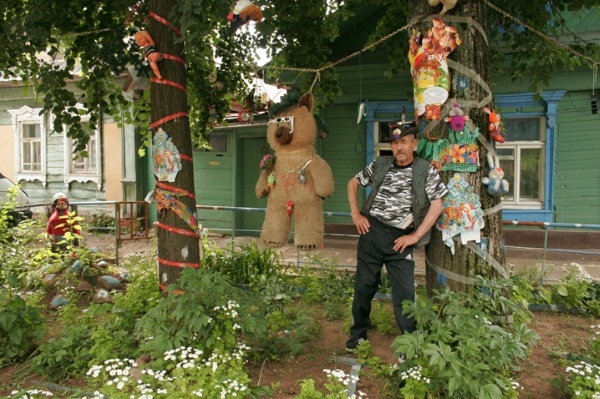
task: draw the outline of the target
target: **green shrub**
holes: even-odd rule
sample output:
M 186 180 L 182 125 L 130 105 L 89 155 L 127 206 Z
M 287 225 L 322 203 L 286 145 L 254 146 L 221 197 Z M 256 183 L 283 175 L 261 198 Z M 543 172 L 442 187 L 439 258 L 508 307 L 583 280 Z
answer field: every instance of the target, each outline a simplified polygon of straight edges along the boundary
M 183 271 L 178 281 L 167 288 L 167 296 L 161 300 L 136 323 L 135 331 L 142 344 L 142 350 L 156 357 L 169 350 L 184 346 L 201 349 L 206 352 L 211 352 L 217 349 L 226 352 L 237 347 L 239 337 L 243 334 L 248 339 L 253 339 L 266 333 L 265 317 L 260 306 L 261 301 L 250 293 L 229 284 L 225 276 L 205 268 L 195 269 L 188 268 Z
M 0 290 L 0 364 L 23 361 L 30 354 L 44 334 L 45 321 L 41 313 L 37 307 L 27 305 L 25 301 L 18 295 L 10 297 L 7 290 Z
M 447 289 L 434 291 L 433 298 L 419 297 L 416 304 L 405 302 L 406 311 L 418 320 L 416 333 L 400 335 L 392 345 L 395 355 L 405 354 L 407 361 L 392 368 L 390 386 L 396 395 L 407 397 L 464 398 L 518 398 L 516 382 L 510 379 L 511 372 L 519 370 L 519 362 L 527 357 L 529 347 L 539 338 L 523 321 L 531 318 L 530 312 L 519 304 L 505 296 L 510 286 L 509 281 L 487 281 L 480 278 L 480 285 L 468 293 L 451 292 Z M 493 320 L 500 316 L 514 315 L 514 323 L 493 324 Z

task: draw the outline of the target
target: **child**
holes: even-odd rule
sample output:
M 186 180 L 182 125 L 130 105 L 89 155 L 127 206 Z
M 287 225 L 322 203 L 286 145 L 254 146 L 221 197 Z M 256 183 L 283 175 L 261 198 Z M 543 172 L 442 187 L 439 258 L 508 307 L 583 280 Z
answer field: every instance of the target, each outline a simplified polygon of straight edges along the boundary
M 69 243 L 65 238 L 65 234 L 68 232 L 72 232 L 74 234 L 79 234 L 80 228 L 75 222 L 72 226 L 68 221 L 68 212 L 69 204 L 67 196 L 63 193 L 59 192 L 53 196 L 52 213 L 49 218 L 46 229 L 46 235 L 50 240 L 54 251 L 58 250 L 65 251 L 68 245 L 78 246 L 78 240 L 76 239 Z

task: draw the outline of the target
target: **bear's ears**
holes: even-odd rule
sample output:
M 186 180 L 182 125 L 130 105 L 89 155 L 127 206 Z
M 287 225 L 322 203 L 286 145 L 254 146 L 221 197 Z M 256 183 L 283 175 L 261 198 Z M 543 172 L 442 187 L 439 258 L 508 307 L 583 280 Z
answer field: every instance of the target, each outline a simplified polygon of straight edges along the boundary
M 312 92 L 307 92 L 302 96 L 298 102 L 297 107 L 299 108 L 303 106 L 304 106 L 308 109 L 309 113 L 311 113 L 313 108 L 313 96 Z

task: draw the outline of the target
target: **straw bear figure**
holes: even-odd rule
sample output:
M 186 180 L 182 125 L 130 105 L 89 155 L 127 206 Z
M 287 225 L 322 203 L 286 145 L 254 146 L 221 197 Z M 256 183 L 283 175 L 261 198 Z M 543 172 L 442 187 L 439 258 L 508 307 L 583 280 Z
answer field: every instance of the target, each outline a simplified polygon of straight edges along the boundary
M 298 249 L 306 251 L 322 247 L 323 242 L 324 224 L 322 205 L 324 199 L 332 195 L 334 190 L 334 182 L 332 173 L 328 163 L 315 152 L 314 146 L 317 135 L 317 124 L 312 112 L 313 104 L 313 96 L 310 92 L 303 95 L 296 104 L 281 110 L 275 114 L 275 118 L 270 121 L 267 128 L 267 140 L 275 155 L 275 162 L 263 170 L 256 184 L 256 195 L 260 198 L 268 197 L 266 213 L 260 238 L 266 246 L 277 249 L 287 243 L 290 237 L 292 222 L 294 222 L 294 243 Z

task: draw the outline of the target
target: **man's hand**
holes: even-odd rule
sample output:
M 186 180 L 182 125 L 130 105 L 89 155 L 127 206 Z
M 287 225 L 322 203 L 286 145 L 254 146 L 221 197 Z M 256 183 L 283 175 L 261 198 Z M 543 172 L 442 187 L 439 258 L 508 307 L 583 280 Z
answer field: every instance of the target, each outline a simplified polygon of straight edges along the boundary
M 411 234 L 405 235 L 397 238 L 394 242 L 394 247 L 392 248 L 396 251 L 400 252 L 404 252 L 406 248 L 407 248 L 416 244 L 419 240 L 418 236 L 413 233 Z
M 370 225 L 369 221 L 366 217 L 359 213 L 352 215 L 352 219 L 354 224 L 357 228 L 357 229 L 360 235 L 365 234 L 369 231 Z

